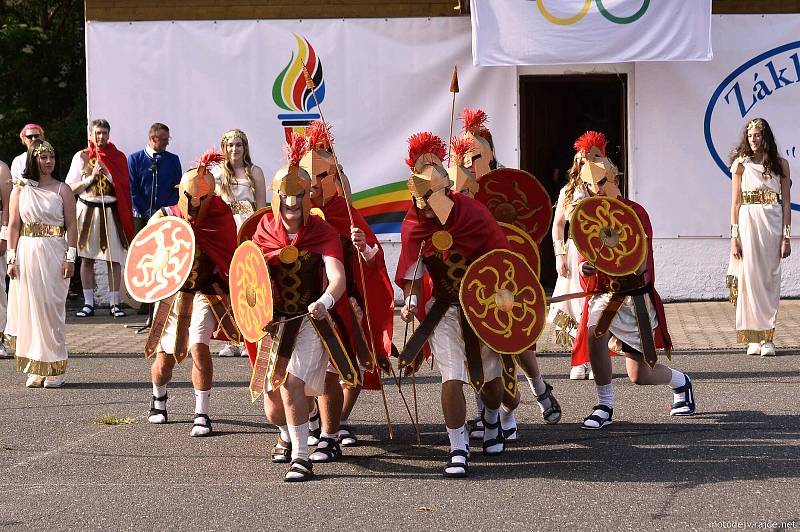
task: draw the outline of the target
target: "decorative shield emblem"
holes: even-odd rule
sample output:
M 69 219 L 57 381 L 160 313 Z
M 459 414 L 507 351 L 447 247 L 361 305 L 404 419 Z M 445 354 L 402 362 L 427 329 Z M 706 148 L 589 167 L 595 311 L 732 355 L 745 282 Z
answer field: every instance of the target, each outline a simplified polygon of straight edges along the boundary
M 136 300 L 143 303 L 152 303 L 173 295 L 184 285 L 190 275 L 195 253 L 195 236 L 190 224 L 181 218 L 173 216 L 165 216 L 150 223 L 138 233 L 129 245 L 125 267 L 125 283 L 129 294 Z
M 234 253 L 230 267 L 230 298 L 235 320 L 243 337 L 250 342 L 256 343 L 267 334 L 264 329 L 272 320 L 273 314 L 272 286 L 268 268 L 260 248 L 251 241 L 246 241 L 238 246 Z
M 647 255 L 646 236 L 640 220 L 634 211 L 618 199 L 604 196 L 593 196 L 583 200 L 575 207 L 570 222 L 570 234 L 579 253 L 600 271 L 611 276 L 621 276 L 635 273 L 645 260 Z
M 484 175 L 479 181 L 479 189 L 475 198 L 486 206 L 492 213 L 496 220 L 519 227 L 529 234 L 537 243 L 541 243 L 548 231 L 552 218 L 552 205 L 549 194 L 540 182 L 531 174 L 522 170 L 507 168 L 498 168 Z
M 471 327 L 477 335 L 490 349 L 503 354 L 520 354 L 534 345 L 545 326 L 546 299 L 543 289 L 537 277 L 521 255 L 507 250 L 494 250 L 485 254 L 469 265 L 462 280 L 459 296 L 463 311 Z
M 260 209 L 255 212 L 245 220 L 239 228 L 237 234 L 237 242 L 240 244 L 246 241 L 251 240 L 263 216 L 272 212 L 271 205 Z
M 532 239 L 528 233 L 513 225 L 499 222 L 499 225 L 506 235 L 512 251 L 520 254 L 524 257 L 531 268 L 538 278 L 540 272 L 540 256 L 537 243 Z

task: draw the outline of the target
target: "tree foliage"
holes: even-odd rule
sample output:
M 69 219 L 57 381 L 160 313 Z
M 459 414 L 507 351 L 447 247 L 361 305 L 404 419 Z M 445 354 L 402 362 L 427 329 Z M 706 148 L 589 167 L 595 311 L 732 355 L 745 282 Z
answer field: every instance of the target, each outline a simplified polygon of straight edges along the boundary
M 46 136 L 56 149 L 63 176 L 72 154 L 83 147 L 86 141 L 86 77 L 84 35 L 84 4 L 82 0 L 1 0 L 0 8 L 0 159 L 7 163 L 24 149 L 20 142 L 19 131 L 27 122 L 40 123 L 45 129 Z

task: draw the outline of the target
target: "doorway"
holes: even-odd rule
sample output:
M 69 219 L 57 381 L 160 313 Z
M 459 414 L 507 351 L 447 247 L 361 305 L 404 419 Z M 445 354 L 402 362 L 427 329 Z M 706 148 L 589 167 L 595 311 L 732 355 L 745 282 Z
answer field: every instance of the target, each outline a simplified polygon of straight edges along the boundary
M 566 184 L 568 171 L 574 155 L 573 143 L 580 135 L 589 130 L 604 132 L 608 141 L 606 154 L 618 167 L 623 174 L 619 183 L 623 196 L 627 196 L 627 74 L 590 74 L 585 75 L 529 75 L 520 77 L 520 158 L 521 168 L 535 175 L 549 192 L 551 200 L 555 206 L 560 189 Z M 549 231 L 541 245 L 541 281 L 546 290 L 551 291 L 557 278 L 551 235 Z

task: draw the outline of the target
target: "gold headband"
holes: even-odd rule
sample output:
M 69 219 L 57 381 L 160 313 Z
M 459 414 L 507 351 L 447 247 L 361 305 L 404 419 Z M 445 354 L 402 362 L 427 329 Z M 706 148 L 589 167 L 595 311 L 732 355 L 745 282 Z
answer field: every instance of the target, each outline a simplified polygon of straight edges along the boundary
M 222 138 L 222 142 L 226 143 L 236 138 L 241 139 L 244 144 L 248 144 L 248 140 L 246 135 L 243 131 L 236 129 L 232 129 L 224 134 Z
M 764 129 L 765 122 L 762 118 L 757 118 L 752 120 L 748 123 L 746 128 L 748 131 L 752 129 L 755 129 L 759 131 L 763 131 Z
M 33 157 L 38 157 L 41 153 L 46 151 L 50 152 L 54 154 L 55 152 L 53 147 L 48 141 L 44 141 L 33 150 Z

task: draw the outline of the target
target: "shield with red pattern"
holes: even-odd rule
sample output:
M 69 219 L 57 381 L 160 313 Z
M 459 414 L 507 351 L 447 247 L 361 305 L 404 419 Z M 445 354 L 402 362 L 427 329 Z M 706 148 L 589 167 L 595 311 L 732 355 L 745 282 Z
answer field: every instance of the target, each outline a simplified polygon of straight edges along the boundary
M 540 274 L 540 255 L 537 243 L 533 240 L 529 234 L 516 226 L 510 224 L 499 222 L 498 224 L 504 232 L 509 243 L 511 251 L 521 254 L 526 260 L 528 264 L 538 277 Z
M 237 241 L 239 245 L 247 240 L 251 240 L 263 216 L 272 212 L 271 206 L 267 206 L 256 211 L 245 220 L 239 228 L 237 232 Z
M 273 319 L 273 309 L 272 286 L 268 268 L 261 250 L 254 242 L 248 240 L 238 246 L 234 253 L 229 270 L 230 301 L 236 323 L 242 335 L 247 341 L 255 343 L 262 339 L 266 333 L 264 329 Z
M 545 325 L 546 298 L 538 278 L 521 254 L 499 248 L 486 253 L 470 264 L 462 280 L 459 296 L 463 311 L 470 326 L 476 334 L 490 349 L 503 354 L 519 354 L 529 349 L 535 344 Z
M 593 196 L 583 200 L 575 207 L 570 222 L 570 234 L 577 249 L 584 259 L 594 265 L 598 270 L 611 276 L 621 276 L 635 273 L 646 259 L 647 253 L 646 235 L 639 219 L 634 210 L 617 199 L 606 196 Z
M 125 266 L 125 282 L 128 293 L 136 300 L 143 303 L 153 303 L 176 293 L 186 282 L 190 274 L 195 255 L 195 236 L 190 224 L 181 218 L 173 216 L 164 216 L 150 223 L 137 234 L 129 246 Z
M 477 200 L 484 204 L 492 213 L 496 220 L 517 226 L 529 234 L 537 243 L 541 243 L 548 231 L 552 218 L 552 204 L 548 193 L 541 183 L 531 174 L 522 170 L 509 168 L 498 168 L 486 174 L 479 179 L 479 189 L 475 196 Z

